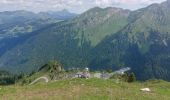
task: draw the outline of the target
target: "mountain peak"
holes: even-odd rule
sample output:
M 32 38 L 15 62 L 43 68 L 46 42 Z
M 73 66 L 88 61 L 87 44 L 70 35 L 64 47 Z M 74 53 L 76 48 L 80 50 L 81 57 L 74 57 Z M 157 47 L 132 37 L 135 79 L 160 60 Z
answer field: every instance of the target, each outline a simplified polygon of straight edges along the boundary
M 92 8 L 86 12 L 90 12 L 93 11 L 91 12 L 97 11 L 101 11 L 103 9 L 99 7 L 96 7 Z

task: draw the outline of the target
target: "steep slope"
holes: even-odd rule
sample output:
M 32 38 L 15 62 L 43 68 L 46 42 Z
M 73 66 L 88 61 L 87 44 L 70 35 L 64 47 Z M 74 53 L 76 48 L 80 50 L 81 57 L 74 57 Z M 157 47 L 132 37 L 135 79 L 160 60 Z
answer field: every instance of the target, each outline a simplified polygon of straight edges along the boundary
M 100 44 L 99 44 L 93 52 L 95 52 L 97 56 L 94 57 L 90 65 L 91 66 L 97 65 L 102 67 L 106 66 L 111 67 L 115 66 L 119 67 L 124 66 L 132 67 L 132 71 L 134 71 L 137 76 L 137 78 L 143 80 L 151 78 L 160 78 L 168 80 L 170 80 L 169 61 L 170 47 L 169 49 L 170 37 L 169 31 L 170 23 L 170 9 L 169 2 L 165 2 L 161 4 L 155 4 L 148 6 L 150 7 L 145 8 L 135 11 L 130 14 L 129 19 L 130 23 L 123 29 L 117 33 L 117 34 L 107 38 Z
M 18 44 L 22 43 L 24 41 L 28 38 L 32 36 L 38 32 L 40 30 L 42 30 L 42 28 L 47 27 L 51 24 L 55 23 L 59 21 L 68 19 L 72 18 L 77 15 L 76 14 L 72 15 L 74 14 L 65 11 L 53 12 L 50 13 L 52 15 L 47 14 L 46 16 L 41 14 L 42 13 L 48 13 L 48 12 L 35 13 L 27 11 L 21 10 L 17 10 L 19 11 L 10 11 L 0 12 L 0 56 L 6 52 L 8 50 L 9 50 L 14 47 Z M 61 18 L 61 16 L 64 17 L 64 16 L 68 18 Z
M 0 12 L 0 56 L 4 54 L 7 51 L 14 47 L 18 44 L 23 42 L 24 41 L 29 37 L 33 35 L 34 33 L 31 32 L 36 31 L 43 27 L 45 27 L 52 23 L 53 23 L 58 20 L 56 19 L 48 19 L 42 18 L 37 14 L 31 12 L 25 11 L 7 11 L 3 12 Z M 50 21 L 54 20 L 53 21 L 53 22 Z
M 45 28 L 41 31 L 37 32 L 37 34 L 31 37 L 27 40 L 21 44 L 20 44 L 11 50 L 5 53 L 0 59 L 1 70 L 2 69 L 6 69 L 10 70 L 14 72 L 23 71 L 29 72 L 36 69 L 44 64 L 48 61 L 52 59 L 56 59 L 62 63 L 63 63 L 65 67 L 72 67 L 70 66 L 79 67 L 83 67 L 88 65 L 90 58 L 91 60 L 91 55 L 89 55 L 90 50 L 96 45 L 102 41 L 105 37 L 110 36 L 110 35 L 115 33 L 124 27 L 128 23 L 127 19 L 129 14 L 129 11 L 121 9 L 115 8 L 108 8 L 104 9 L 98 8 L 94 8 L 77 17 L 72 20 L 61 22 L 51 26 L 47 28 Z M 95 36 L 100 36 L 98 37 Z
M 128 22 L 127 18 L 130 12 L 129 10 L 124 10 L 119 8 L 115 8 L 109 7 L 104 9 L 96 7 L 84 13 L 76 18 L 71 22 L 76 23 L 76 27 L 80 28 L 82 32 L 83 33 L 77 34 L 77 38 L 81 39 L 83 34 L 84 39 L 87 41 L 89 41 L 92 46 L 95 46 L 103 39 L 107 36 L 111 35 L 111 34 L 115 33 L 121 29 L 126 25 L 128 24 Z M 79 27 L 80 26 L 82 27 Z
M 138 57 L 140 57 L 143 61 L 144 62 L 140 64 L 142 65 L 138 65 L 141 70 L 140 78 L 148 79 L 149 78 L 161 78 L 170 80 L 169 64 L 169 54 L 170 50 L 169 46 L 170 40 L 170 29 L 169 31 L 170 23 L 170 9 L 169 2 L 165 2 L 159 5 L 152 5 L 145 9 L 147 9 L 147 10 L 143 12 L 143 16 L 142 17 L 137 19 L 131 27 L 132 27 L 128 33 L 128 38 L 130 39 L 131 43 L 136 45 L 136 51 L 138 51 Z M 138 70 L 137 67 L 133 69 L 137 72 L 139 72 L 139 68 Z M 136 31 L 137 34 L 135 36 L 132 34 Z M 137 63 L 141 62 L 139 61 L 141 60 L 137 61 L 135 62 Z M 127 64 L 132 66 L 132 62 L 131 64 L 127 63 Z M 134 54 L 131 54 L 131 56 L 134 56 Z M 141 27 L 139 26 L 144 26 L 146 27 Z

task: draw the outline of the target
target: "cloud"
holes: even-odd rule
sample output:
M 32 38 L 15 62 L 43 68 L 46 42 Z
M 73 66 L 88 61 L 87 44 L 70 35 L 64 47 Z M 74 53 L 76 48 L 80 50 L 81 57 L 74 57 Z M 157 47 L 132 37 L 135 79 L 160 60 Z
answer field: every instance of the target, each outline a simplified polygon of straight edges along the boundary
M 113 6 L 116 7 L 120 7 L 128 9 L 137 9 L 148 5 L 152 3 L 159 3 L 166 0 L 0 0 L 0 5 L 1 7 L 0 11 L 9 10 L 27 10 L 36 12 L 43 11 L 47 11 L 51 10 L 53 11 L 65 9 L 68 9 L 75 12 L 82 12 L 88 9 L 96 6 L 103 7 Z

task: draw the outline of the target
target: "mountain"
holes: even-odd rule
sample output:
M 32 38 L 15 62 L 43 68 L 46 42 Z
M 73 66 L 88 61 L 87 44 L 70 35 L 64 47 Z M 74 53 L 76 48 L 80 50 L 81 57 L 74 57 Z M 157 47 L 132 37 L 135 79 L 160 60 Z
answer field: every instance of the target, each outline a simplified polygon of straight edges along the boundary
M 56 23 L 42 29 L 43 30 L 36 31 L 34 35 L 32 35 L 21 43 L 17 45 L 3 54 L 0 58 L 0 68 L 14 72 L 30 72 L 34 70 L 38 70 L 40 66 L 44 65 L 46 63 L 50 60 L 54 60 L 55 59 L 63 64 L 65 68 L 74 67 L 84 67 L 89 66 L 91 70 L 95 70 L 118 69 L 121 67 L 131 67 L 132 71 L 136 74 L 138 80 L 144 80 L 152 78 L 159 78 L 167 80 L 170 80 L 169 61 L 170 54 L 170 50 L 169 46 L 170 40 L 169 28 L 170 24 L 170 4 L 168 0 L 160 4 L 153 4 L 145 8 L 140 9 L 135 11 L 131 11 L 118 8 L 113 8 L 111 7 L 102 9 L 102 8 L 95 7 L 80 15 L 79 15 L 72 19 Z
M 32 12 L 20 10 L 16 11 L 10 11 L 0 12 L 0 56 L 6 52 L 7 51 L 14 47 L 18 44 L 25 40 L 27 38 L 33 35 L 32 31 L 36 31 L 44 27 L 46 27 L 51 24 L 56 22 L 58 20 L 56 19 L 49 19 L 41 18 L 39 15 Z
M 0 36 L 2 40 L 3 38 L 8 37 L 17 36 L 18 34 L 31 32 L 33 31 L 42 24 L 40 20 L 39 22 L 37 21 L 41 19 L 39 19 L 37 15 L 31 12 L 23 11 L 14 11 L 12 12 L 8 11 L 4 11 L 6 12 L 1 12 L 0 15 Z M 36 20 L 37 22 L 35 25 L 35 23 L 32 22 L 35 22 Z M 38 26 L 37 24 L 39 24 Z
M 170 35 L 169 33 L 170 31 L 168 27 L 170 27 L 170 18 L 169 13 L 170 15 L 170 9 L 169 4 L 168 2 L 164 2 L 160 4 L 153 4 L 145 8 L 132 12 L 129 16 L 129 24 L 121 30 L 115 35 L 113 35 L 107 38 L 101 43 L 98 45 L 94 51 L 98 56 L 94 57 L 91 63 L 93 67 L 93 65 L 101 65 L 101 62 L 104 66 L 108 65 L 113 66 L 127 66 L 131 67 L 133 72 L 137 75 L 138 79 L 143 80 L 154 78 L 169 80 L 170 80 L 169 64 L 169 49 L 170 51 L 169 45 L 170 41 L 169 39 Z
M 67 15 L 65 14 L 66 15 L 62 14 L 65 12 L 61 11 L 57 13 L 58 14 L 52 16 L 48 15 L 49 16 L 43 16 L 39 13 L 35 13 L 27 11 L 21 10 L 17 10 L 19 11 L 8 11 L 0 12 L 0 56 L 6 52 L 7 51 L 19 44 L 26 40 L 27 38 L 31 37 L 35 33 L 40 30 L 42 30 L 42 28 L 47 27 L 54 23 L 56 23 L 63 20 L 66 20 L 66 18 L 61 18 L 61 16 L 58 15 L 61 13 L 62 17 L 63 17 L 66 16 L 67 18 L 68 19 L 74 17 L 72 16 L 76 16 L 74 13 L 74 15 L 70 13 L 67 10 Z M 70 14 L 70 17 L 68 17 L 69 16 Z
M 104 9 L 98 8 L 94 8 L 84 13 L 71 20 L 57 23 L 56 24 L 44 29 L 39 31 L 40 32 L 35 32 L 34 36 L 32 36 L 21 44 L 19 45 L 18 45 L 1 56 L 1 61 L 0 65 L 2 66 L 1 69 L 9 69 L 13 71 L 13 72 L 24 71 L 29 72 L 33 70 L 39 69 L 39 66 L 41 66 L 48 62 L 50 60 L 56 59 L 64 64 L 65 67 L 75 66 L 76 67 L 81 67 L 88 66 L 88 64 L 90 57 L 88 53 L 90 52 L 92 48 L 105 38 L 105 37 L 111 35 L 113 31 L 115 33 L 124 27 L 128 22 L 127 17 L 128 19 L 129 12 L 130 11 L 116 8 L 108 8 Z M 95 37 L 98 35 L 100 37 Z M 113 22 L 115 23 L 110 23 Z
M 40 16 L 50 18 L 54 18 L 60 20 L 67 20 L 75 17 L 77 14 L 69 12 L 67 9 L 64 9 L 60 11 L 55 11 L 41 12 L 39 14 Z
M 27 11 L 21 10 L 17 10 L 19 11 L 10 11 L 0 12 L 0 38 L 2 39 L 4 37 L 15 37 L 21 34 L 29 33 L 39 29 L 46 26 L 46 25 L 57 22 L 58 21 L 69 19 L 77 15 L 75 14 L 69 13 L 68 11 L 64 10 L 65 11 L 53 12 L 47 12 L 35 13 Z M 47 15 L 42 15 L 42 13 L 46 14 Z

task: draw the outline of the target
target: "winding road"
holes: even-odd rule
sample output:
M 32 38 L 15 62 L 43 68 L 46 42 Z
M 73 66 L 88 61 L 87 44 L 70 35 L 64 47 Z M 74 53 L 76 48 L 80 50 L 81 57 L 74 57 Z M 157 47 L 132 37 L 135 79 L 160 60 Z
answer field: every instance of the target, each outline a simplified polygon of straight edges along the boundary
M 46 77 L 40 77 L 38 78 L 32 82 L 31 81 L 30 85 L 34 84 L 40 80 L 44 79 L 43 80 L 47 83 L 49 82 L 49 79 Z

